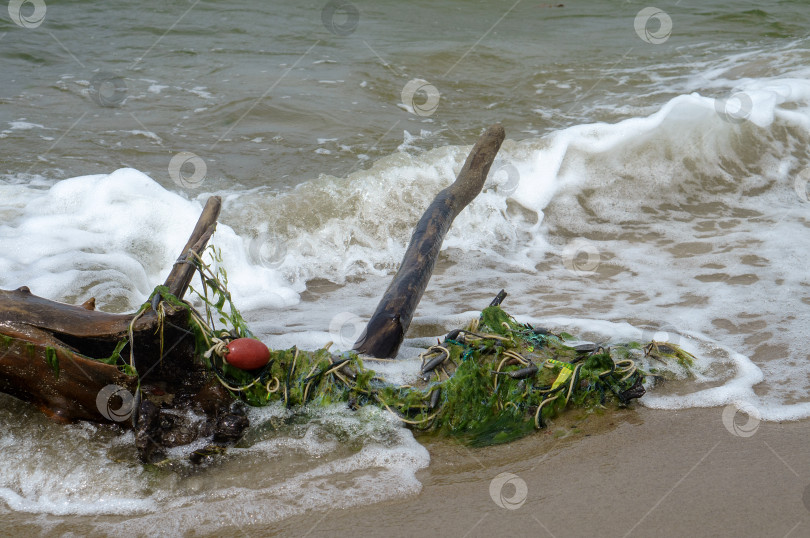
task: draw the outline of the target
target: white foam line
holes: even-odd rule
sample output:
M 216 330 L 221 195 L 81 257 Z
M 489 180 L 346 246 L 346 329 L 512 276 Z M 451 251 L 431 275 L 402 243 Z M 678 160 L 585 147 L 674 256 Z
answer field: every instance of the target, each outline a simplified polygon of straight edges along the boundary
M 246 487 L 232 487 L 205 493 L 205 505 L 200 505 L 198 497 L 186 497 L 172 500 L 159 512 L 117 523 L 114 527 L 117 532 L 128 532 L 148 528 L 160 535 L 172 535 L 190 527 L 202 532 L 213 532 L 224 526 L 241 526 L 274 522 L 302 513 L 310 509 L 342 508 L 415 494 L 421 492 L 421 483 L 414 477 L 417 470 L 427 467 L 430 459 L 428 451 L 417 442 L 409 431 L 399 427 L 395 434 L 397 439 L 395 448 L 387 448 L 374 444 L 365 446 L 356 454 L 319 465 L 305 472 L 296 475 L 275 486 L 256 490 Z M 349 488 L 329 484 L 328 478 L 344 474 L 353 485 Z M 359 476 L 352 473 L 362 472 Z
M 77 502 L 69 500 L 53 500 L 44 495 L 35 500 L 27 498 L 8 488 L 2 487 L 0 491 L 0 499 L 4 500 L 12 510 L 30 513 L 45 513 L 55 515 L 70 515 L 133 514 L 156 511 L 157 503 L 152 499 L 119 498 L 97 499 L 91 502 L 84 500 Z

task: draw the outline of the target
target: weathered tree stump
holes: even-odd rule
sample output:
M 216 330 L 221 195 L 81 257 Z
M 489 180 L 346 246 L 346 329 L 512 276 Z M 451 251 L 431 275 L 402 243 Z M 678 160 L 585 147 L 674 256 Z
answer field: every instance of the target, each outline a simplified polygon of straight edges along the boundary
M 238 410 L 230 409 L 234 399 L 210 375 L 196 357 L 194 337 L 189 327 L 187 310 L 174 308 L 164 301 L 161 306 L 165 313 L 162 325 L 163 344 L 161 352 L 157 306 L 161 299 L 156 296 L 150 308 L 140 314 L 113 314 L 95 311 L 93 298 L 81 306 L 66 305 L 36 296 L 25 286 L 13 291 L 0 290 L 0 391 L 33 403 L 48 416 L 66 422 L 85 420 L 102 423 L 114 423 L 138 430 L 137 443 L 142 460 L 151 461 L 162 458 L 162 448 L 188 443 L 201 436 L 219 434 L 220 440 L 236 436 L 235 426 L 247 427 L 247 421 Z M 187 243 L 164 284 L 175 298 L 183 298 L 195 270 L 190 258 L 201 254 L 214 231 L 221 206 L 221 199 L 213 196 L 208 201 Z M 112 355 L 118 343 L 125 340 L 127 344 L 119 350 L 122 357 L 132 356 L 138 375 L 127 375 L 118 366 L 98 361 Z M 192 424 L 175 414 L 161 411 L 186 409 L 203 414 L 205 418 Z M 230 430 L 220 432 L 217 425 Z M 233 415 L 240 418 L 224 418 Z

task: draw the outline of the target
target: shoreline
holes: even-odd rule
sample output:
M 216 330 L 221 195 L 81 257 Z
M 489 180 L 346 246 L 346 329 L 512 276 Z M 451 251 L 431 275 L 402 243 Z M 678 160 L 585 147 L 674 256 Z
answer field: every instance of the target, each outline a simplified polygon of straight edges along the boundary
M 747 424 L 748 416 L 738 412 L 735 422 L 739 436 L 725 427 L 722 408 L 697 408 L 673 411 L 650 409 L 637 405 L 630 409 L 611 411 L 600 416 L 574 417 L 572 411 L 544 430 L 507 444 L 473 449 L 446 437 L 419 435 L 416 439 L 430 451 L 431 465 L 415 474 L 423 486 L 419 494 L 341 509 L 312 510 L 270 524 L 251 524 L 249 515 L 257 510 L 273 510 L 272 500 L 244 498 L 244 512 L 201 515 L 206 521 L 215 516 L 222 524 L 213 534 L 187 527 L 183 536 L 206 536 L 232 531 L 240 536 L 354 536 L 361 530 L 364 535 L 388 537 L 422 535 L 489 537 L 504 533 L 557 537 L 570 536 L 803 536 L 810 530 L 810 451 L 806 450 L 810 419 L 794 422 L 766 422 Z M 132 519 L 125 516 L 60 516 L 10 511 L 5 502 L 0 508 L 0 520 L 5 531 L 15 535 L 70 534 L 97 536 Z M 149 535 L 162 535 L 159 526 L 150 526 Z M 502 488 L 492 481 L 500 475 Z
M 750 437 L 735 436 L 724 427 L 721 408 L 664 411 L 640 407 L 589 419 L 581 431 L 563 439 L 553 439 L 554 432 L 539 433 L 505 445 L 474 450 L 443 439 L 418 438 L 431 452 L 431 465 L 416 475 L 424 487 L 419 495 L 342 510 L 311 512 L 269 525 L 236 528 L 248 536 L 273 534 L 318 536 L 353 535 L 361 528 L 364 535 L 406 536 L 435 534 L 450 536 L 494 536 L 504 532 L 541 536 L 743 536 L 799 536 L 810 532 L 810 452 L 805 449 L 810 420 L 785 423 L 760 423 Z M 525 503 L 520 505 L 520 483 L 505 484 L 501 491 L 505 507 L 513 500 L 518 509 L 500 508 L 489 494 L 493 479 L 501 473 L 512 473 L 525 483 Z M 748 416 L 738 413 L 735 424 L 744 426 Z

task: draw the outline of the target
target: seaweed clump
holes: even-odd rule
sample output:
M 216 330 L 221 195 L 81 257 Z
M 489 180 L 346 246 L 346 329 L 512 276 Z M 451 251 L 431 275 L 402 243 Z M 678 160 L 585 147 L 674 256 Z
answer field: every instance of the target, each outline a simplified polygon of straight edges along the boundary
M 504 292 L 464 328 L 451 331 L 442 341 L 421 352 L 420 377 L 412 385 L 391 384 L 363 363 L 381 359 L 364 358 L 352 351 L 333 354 L 328 346 L 312 352 L 298 349 L 270 350 L 270 361 L 259 370 L 245 371 L 228 364 L 223 357 L 224 348 L 232 339 L 253 336 L 227 292 L 227 275 L 221 267 L 216 271 L 196 258 L 204 289 L 196 292 L 205 306 L 205 320 L 187 303 L 175 302 L 188 309 L 199 358 L 211 374 L 235 397 L 254 407 L 280 402 L 289 409 L 345 404 L 354 409 L 369 405 L 385 408 L 414 429 L 455 436 L 475 445 L 491 445 L 510 441 L 547 426 L 548 421 L 568 408 L 592 410 L 623 407 L 645 394 L 644 381 L 650 374 L 638 368 L 636 362 L 644 356 L 671 363 L 688 372 L 695 357 L 673 344 L 652 342 L 643 347 L 638 343 L 603 345 L 577 341 L 568 333 L 558 333 L 518 322 L 500 307 Z M 212 249 L 215 261 L 221 261 L 218 252 Z M 224 327 L 216 329 L 217 320 Z
M 693 357 L 673 344 L 651 343 L 644 347 L 637 343 L 607 347 L 575 340 L 567 333 L 558 334 L 518 322 L 500 307 L 498 298 L 465 328 L 451 331 L 443 341 L 423 351 L 419 380 L 413 384 L 396 386 L 365 366 L 363 357 L 354 352 L 330 353 L 329 346 L 315 351 L 303 351 L 295 347 L 285 350 L 271 350 L 271 361 L 259 371 L 248 372 L 232 367 L 216 353 L 200 349 L 208 367 L 226 388 L 249 405 L 260 406 L 280 401 L 288 408 L 345 403 L 354 409 L 367 405 L 384 407 L 414 429 L 437 432 L 463 438 L 475 445 L 489 445 L 511 441 L 546 426 L 547 421 L 569 407 L 589 410 L 625 406 L 646 393 L 643 384 L 647 374 L 636 366 L 643 353 L 663 361 L 668 355 L 676 356 L 679 367 L 690 368 Z M 207 276 L 203 281 L 217 299 L 203 297 L 210 321 L 217 316 L 222 323 L 235 322 L 235 329 L 220 332 L 218 337 L 198 320 L 202 347 L 234 337 L 250 335 L 233 304 L 225 313 L 222 307 L 231 300 L 221 280 L 207 267 Z

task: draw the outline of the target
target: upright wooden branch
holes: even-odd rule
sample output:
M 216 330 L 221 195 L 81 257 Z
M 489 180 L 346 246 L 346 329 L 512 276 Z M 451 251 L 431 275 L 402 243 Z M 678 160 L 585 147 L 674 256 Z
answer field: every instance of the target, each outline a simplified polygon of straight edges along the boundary
M 359 352 L 377 357 L 386 358 L 395 356 L 407 331 L 416 308 L 430 279 L 444 238 L 454 219 L 482 190 L 490 168 L 505 137 L 503 126 L 493 125 L 481 136 L 471 151 L 455 182 L 439 193 L 420 219 L 414 231 L 400 267 L 378 305 L 363 334 L 353 348 Z
M 172 294 L 179 298 L 183 297 L 194 274 L 195 269 L 191 262 L 192 250 L 198 257 L 202 253 L 215 230 L 222 202 L 220 197 L 214 196 L 209 198 L 194 229 L 181 254 L 173 267 L 164 284 Z

